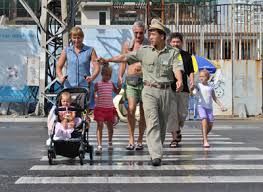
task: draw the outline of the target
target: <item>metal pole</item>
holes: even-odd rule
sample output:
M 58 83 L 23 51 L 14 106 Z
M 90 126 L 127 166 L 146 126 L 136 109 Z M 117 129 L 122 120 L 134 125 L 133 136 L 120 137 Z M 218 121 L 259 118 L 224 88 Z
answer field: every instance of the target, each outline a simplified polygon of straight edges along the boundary
M 149 27 L 150 23 L 150 0 L 147 0 L 146 13 L 146 17 L 147 29 Z
M 175 3 L 175 8 L 176 14 L 175 12 L 176 20 L 176 27 L 175 31 L 178 31 L 179 29 L 179 4 L 177 3 Z
M 75 8 L 74 7 L 76 3 L 76 0 L 72 0 L 68 1 L 70 2 L 70 7 L 69 5 L 70 13 L 71 13 L 70 16 L 70 24 L 69 22 L 70 27 L 76 26 L 75 25 L 75 9 L 74 11 Z M 61 0 L 61 4 L 62 2 L 64 0 Z
M 163 24 L 165 24 L 165 5 L 164 0 L 162 0 L 161 3 L 161 19 Z
M 261 102 L 262 108 L 261 106 L 262 113 L 263 115 L 263 77 L 262 79 L 263 75 L 263 67 L 262 52 L 262 42 L 263 44 L 262 39 L 262 11 L 263 7 L 261 4 L 260 9 L 260 32 L 259 30 L 260 34 L 260 53 L 261 69 L 261 76 L 262 82 L 261 80 L 262 86 L 261 84 L 262 92 L 262 102 L 261 100 L 262 104 Z
M 232 13 L 231 11 L 232 15 L 232 57 L 234 61 L 236 57 L 235 50 L 236 40 L 234 39 L 236 38 L 235 34 L 236 36 L 235 32 L 236 34 L 235 29 L 236 31 L 235 24 L 235 5 L 232 5 Z
M 66 18 L 68 17 L 67 6 L 67 0 L 62 0 L 61 3 L 61 17 L 63 22 L 65 23 Z M 64 47 L 68 45 L 68 31 L 66 30 L 63 34 L 63 47 Z
M 231 76 L 232 86 L 232 114 L 234 114 L 234 95 L 233 97 L 234 93 L 234 69 L 235 53 L 235 13 L 236 15 L 235 10 L 234 1 L 232 0 L 231 9 L 232 9 L 231 13 L 232 19 L 231 18 L 232 26 L 232 56 L 231 58 L 232 62 L 232 66 L 231 64 L 232 68 L 231 70 L 232 72 Z
M 42 27 L 41 29 L 45 31 L 41 31 L 41 46 L 40 62 L 39 81 L 39 101 L 37 106 L 35 110 L 35 114 L 44 116 L 45 114 L 44 108 L 45 102 L 45 98 L 42 93 L 45 93 L 46 77 L 47 76 L 46 71 L 47 67 L 46 64 L 47 62 L 46 51 L 47 33 L 46 35 L 47 27 L 47 21 L 48 19 L 47 12 L 46 8 L 48 4 L 48 0 L 42 0 L 41 8 L 41 12 L 40 23 Z
M 68 16 L 67 3 L 68 0 L 61 0 L 61 17 L 63 22 L 66 23 L 66 20 Z M 69 40 L 68 36 L 69 38 L 68 30 L 65 30 L 63 34 L 62 41 L 63 39 L 63 48 L 67 47 L 68 43 L 69 45 Z M 65 67 L 63 69 L 63 74 L 66 74 L 67 64 L 65 64 Z
M 11 10 L 9 11 L 11 12 L 9 18 L 10 16 L 10 20 L 11 20 L 17 17 L 17 0 L 11 0 L 10 3 Z
M 260 10 L 260 20 L 259 18 L 260 24 L 260 35 L 259 33 L 260 37 L 259 42 L 260 40 L 259 45 L 259 58 L 257 59 L 262 60 L 262 13 Z
M 202 5 L 201 7 L 200 11 L 201 10 L 200 25 L 200 55 L 203 56 L 204 56 L 204 19 L 203 21 L 204 17 L 204 8 Z

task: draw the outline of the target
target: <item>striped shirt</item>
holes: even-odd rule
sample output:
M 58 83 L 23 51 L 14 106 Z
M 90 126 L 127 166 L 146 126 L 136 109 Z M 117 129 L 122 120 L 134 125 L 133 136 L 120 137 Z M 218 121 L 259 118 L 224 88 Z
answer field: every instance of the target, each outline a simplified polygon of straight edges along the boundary
M 113 89 L 113 85 L 112 81 L 104 82 L 105 81 L 100 81 L 95 84 L 95 87 L 97 87 L 97 90 L 98 100 L 96 104 L 96 107 L 108 108 L 112 108 L 114 107 L 112 95 Z

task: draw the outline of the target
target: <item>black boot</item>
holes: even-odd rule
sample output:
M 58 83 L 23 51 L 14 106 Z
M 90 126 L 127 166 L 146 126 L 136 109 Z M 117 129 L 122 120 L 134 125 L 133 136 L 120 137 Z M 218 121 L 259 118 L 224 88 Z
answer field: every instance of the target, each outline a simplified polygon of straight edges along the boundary
M 152 161 L 152 165 L 155 166 L 160 166 L 161 164 L 161 159 L 160 158 L 156 158 L 152 160 L 150 161 Z

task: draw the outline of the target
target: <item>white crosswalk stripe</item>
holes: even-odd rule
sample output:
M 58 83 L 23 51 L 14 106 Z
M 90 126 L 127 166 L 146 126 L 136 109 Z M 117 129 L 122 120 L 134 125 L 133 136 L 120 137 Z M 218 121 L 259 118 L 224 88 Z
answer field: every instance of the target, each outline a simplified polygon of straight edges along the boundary
M 190 155 L 184 155 L 180 154 L 182 155 L 164 155 L 163 161 L 172 161 L 172 162 L 177 160 L 190 161 L 198 161 L 202 160 L 204 161 L 208 160 L 219 161 L 223 160 L 225 161 L 229 161 L 236 160 L 234 161 L 249 160 L 263 160 L 263 155 L 233 155 L 229 154 L 225 155 L 217 155 L 214 157 L 205 157 L 202 155 L 194 155 L 196 156 Z M 119 155 L 116 157 L 103 156 L 95 157 L 95 160 L 108 160 L 125 162 L 126 161 L 149 161 L 149 155 L 128 155 L 130 156 L 124 155 Z M 69 158 L 61 157 L 57 157 L 56 161 L 65 161 L 69 160 Z M 48 161 L 48 159 L 46 156 L 41 158 L 41 161 Z
M 204 140 L 200 137 L 185 137 L 187 138 L 182 138 L 186 141 L 200 141 Z M 231 140 L 231 138 L 225 137 L 216 137 L 212 139 L 214 140 L 212 141 L 223 141 L 227 140 L 227 141 Z M 113 142 L 116 141 L 125 141 L 127 144 L 128 140 L 127 138 L 121 138 L 113 137 Z M 90 141 L 96 141 L 96 138 L 91 138 Z M 103 138 L 102 141 L 105 142 L 107 141 L 107 138 Z M 146 142 L 145 138 L 143 141 Z M 168 137 L 167 140 L 169 139 Z
M 49 171 L 54 170 L 52 171 L 60 170 L 58 171 L 80 170 L 78 171 L 87 170 L 95 170 L 93 171 L 100 170 L 152 170 L 263 170 L 263 165 L 240 165 L 234 164 L 236 165 L 230 164 L 213 164 L 209 165 L 163 165 L 159 167 L 154 167 L 150 165 L 102 165 L 104 166 L 98 165 L 92 165 L 94 166 L 86 165 L 52 165 L 54 166 L 46 165 L 37 165 L 33 166 L 30 170 L 42 170 Z
M 175 183 L 240 183 L 262 183 L 263 179 L 263 176 L 254 176 L 250 177 L 244 176 L 173 176 L 151 177 L 129 177 L 118 176 L 114 177 L 22 177 L 17 180 L 15 184 L 88 184 L 86 183 L 93 184 L 99 184 L 97 183 L 106 184 L 120 184 L 143 183 L 159 183 L 161 184 L 166 183 L 170 183 L 174 184 Z
M 244 142 L 240 142 L 224 141 L 209 141 L 210 144 L 223 145 L 240 145 L 244 144 Z M 187 144 L 196 145 L 198 146 L 202 143 L 199 141 L 184 141 L 184 140 L 183 138 L 182 142 L 179 143 L 183 145 Z M 113 145 L 123 146 L 127 146 L 127 142 L 128 140 L 126 141 L 114 141 Z M 166 145 L 170 144 L 170 141 L 169 142 L 167 138 L 167 141 L 164 142 L 164 145 Z M 96 145 L 96 141 L 95 140 L 91 140 L 91 143 L 95 145 Z M 107 146 L 106 142 L 105 142 L 101 145 L 106 146 Z M 169 139 L 171 140 L 173 139 Z
M 127 151 L 125 147 L 128 141 L 128 135 L 124 132 L 119 132 L 114 135 L 113 143 L 114 147 L 113 151 L 108 151 L 107 144 L 107 133 L 103 140 L 103 151 L 101 156 L 94 156 L 94 165 L 89 165 L 88 153 L 86 162 L 83 166 L 79 165 L 78 157 L 74 160 L 59 156 L 55 160 L 55 165 L 49 166 L 47 156 L 43 156 L 40 160 L 38 165 L 31 167 L 29 171 L 31 174 L 20 177 L 14 184 L 94 184 L 139 183 L 232 183 L 263 183 L 263 176 L 247 174 L 251 170 L 263 172 L 263 155 L 261 149 L 253 146 L 245 146 L 243 142 L 232 141 L 232 138 L 226 137 L 216 134 L 209 135 L 211 147 L 207 149 L 202 147 L 202 136 L 199 130 L 187 128 L 187 131 L 183 131 L 183 139 L 178 148 L 169 148 L 169 144 L 172 139 L 171 135 L 167 135 L 164 145 L 163 165 L 159 167 L 154 167 L 150 165 L 149 155 L 146 145 L 143 151 Z M 96 136 L 93 131 L 90 135 L 90 142 L 96 147 Z M 57 176 L 56 174 L 62 173 L 67 170 L 67 175 L 63 176 Z M 83 176 L 84 171 L 87 171 L 87 176 Z M 111 176 L 107 176 L 107 171 L 110 171 Z M 220 175 L 228 170 L 227 175 Z M 97 172 L 101 173 L 99 178 Z M 78 175 L 79 171 L 83 174 Z M 137 133 L 134 138 L 137 138 Z M 257 163 L 250 163 L 257 161 Z M 120 170 L 122 175 L 120 176 Z M 213 175 L 213 171 L 216 171 Z

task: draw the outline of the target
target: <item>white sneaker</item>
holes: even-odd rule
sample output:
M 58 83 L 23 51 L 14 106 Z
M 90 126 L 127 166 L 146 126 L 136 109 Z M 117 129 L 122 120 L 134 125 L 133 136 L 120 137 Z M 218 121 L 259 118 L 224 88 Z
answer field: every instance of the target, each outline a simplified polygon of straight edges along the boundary
M 51 138 L 50 138 L 46 140 L 46 145 L 49 146 L 51 142 Z
M 95 153 L 97 155 L 101 155 L 102 153 L 102 146 L 98 145 L 96 150 Z

